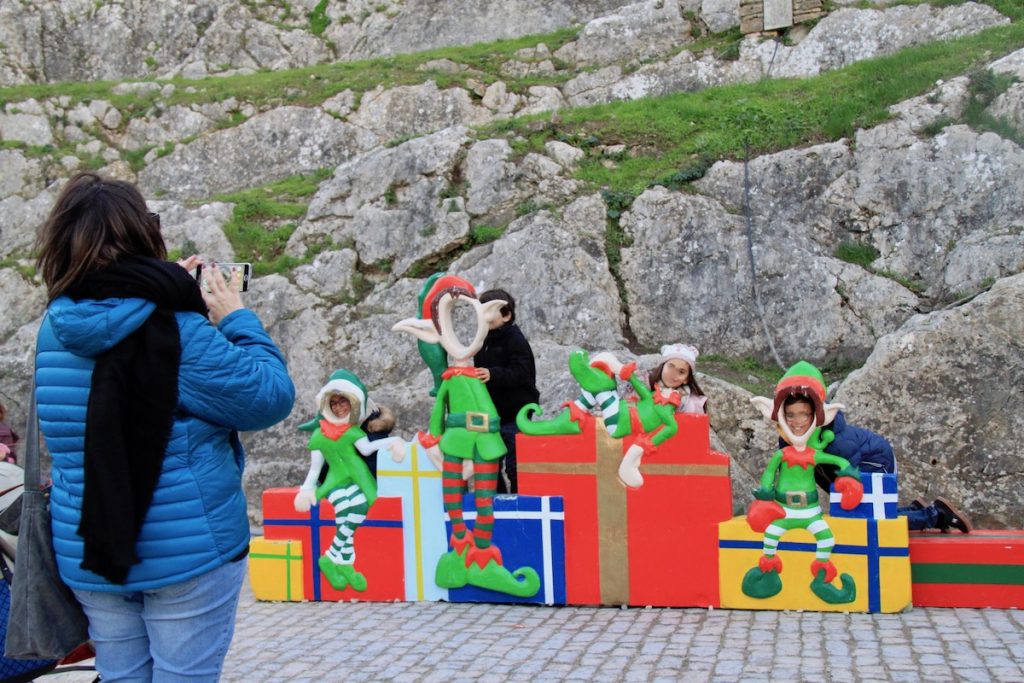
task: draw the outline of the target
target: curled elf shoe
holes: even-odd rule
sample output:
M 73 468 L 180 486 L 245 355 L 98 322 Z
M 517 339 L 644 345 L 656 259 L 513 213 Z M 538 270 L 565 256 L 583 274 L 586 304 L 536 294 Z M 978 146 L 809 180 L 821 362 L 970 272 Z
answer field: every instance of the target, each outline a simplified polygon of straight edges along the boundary
M 955 528 L 964 533 L 969 533 L 974 529 L 970 519 L 943 497 L 939 497 L 934 500 L 933 505 L 939 510 L 938 528 L 944 532 L 948 532 L 949 528 Z
M 634 444 L 627 451 L 620 464 L 618 471 L 618 478 L 621 484 L 628 488 L 638 488 L 642 487 L 644 481 L 639 469 L 641 459 L 644 454 L 644 450 L 641 446 Z

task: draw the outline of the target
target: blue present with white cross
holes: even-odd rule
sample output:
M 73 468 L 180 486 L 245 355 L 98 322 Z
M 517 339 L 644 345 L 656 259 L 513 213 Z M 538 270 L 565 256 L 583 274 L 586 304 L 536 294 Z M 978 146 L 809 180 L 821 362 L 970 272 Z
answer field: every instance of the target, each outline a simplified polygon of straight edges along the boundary
M 831 487 L 829 498 L 830 506 L 830 516 L 835 517 L 860 518 L 871 519 L 893 519 L 897 517 L 898 500 L 897 475 L 893 473 L 861 473 L 861 481 L 864 487 L 864 495 L 860 504 L 852 510 L 845 510 L 840 507 L 841 494 Z
M 517 597 L 473 586 L 450 589 L 448 599 L 452 602 L 529 603 L 555 605 L 566 605 L 564 509 L 562 496 L 496 495 L 493 500 L 495 517 L 493 542 L 500 548 L 504 565 L 510 572 L 527 565 L 537 571 L 541 581 L 539 592 L 531 598 Z M 463 499 L 463 517 L 470 530 L 475 526 L 476 515 L 475 496 L 467 493 Z M 446 527 L 449 538 L 452 534 L 450 521 L 446 513 Z

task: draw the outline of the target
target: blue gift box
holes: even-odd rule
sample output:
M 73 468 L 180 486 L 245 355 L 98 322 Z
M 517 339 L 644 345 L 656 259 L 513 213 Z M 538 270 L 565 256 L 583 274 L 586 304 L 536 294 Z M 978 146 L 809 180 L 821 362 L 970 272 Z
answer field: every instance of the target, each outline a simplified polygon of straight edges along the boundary
M 449 601 L 454 602 L 529 603 L 555 605 L 566 605 L 564 510 L 562 497 L 544 496 L 496 495 L 493 500 L 495 518 L 493 541 L 500 548 L 504 565 L 510 572 L 527 565 L 537 571 L 541 581 L 540 590 L 531 598 L 516 597 L 473 586 L 468 586 L 449 590 Z M 463 516 L 470 530 L 475 525 L 476 515 L 475 499 L 472 493 L 463 497 Z M 451 522 L 445 514 L 447 534 L 451 537 Z
M 835 517 L 860 518 L 871 519 L 895 519 L 897 515 L 898 500 L 897 475 L 893 473 L 861 473 L 861 481 L 864 487 L 864 495 L 860 504 L 852 510 L 844 510 L 840 507 L 841 493 L 834 490 L 834 484 L 831 489 L 829 498 L 830 506 L 830 516 Z

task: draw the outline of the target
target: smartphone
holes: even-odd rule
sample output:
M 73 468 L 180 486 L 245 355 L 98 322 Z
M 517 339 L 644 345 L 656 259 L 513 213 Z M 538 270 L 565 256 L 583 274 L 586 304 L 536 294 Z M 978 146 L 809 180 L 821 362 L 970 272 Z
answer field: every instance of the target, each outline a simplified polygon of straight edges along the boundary
M 251 275 L 252 267 L 251 263 L 219 263 L 218 261 L 217 266 L 228 285 L 232 286 L 241 292 L 247 292 Z M 204 269 L 202 263 L 195 269 L 195 277 L 202 289 L 209 291 L 204 282 L 203 277 Z

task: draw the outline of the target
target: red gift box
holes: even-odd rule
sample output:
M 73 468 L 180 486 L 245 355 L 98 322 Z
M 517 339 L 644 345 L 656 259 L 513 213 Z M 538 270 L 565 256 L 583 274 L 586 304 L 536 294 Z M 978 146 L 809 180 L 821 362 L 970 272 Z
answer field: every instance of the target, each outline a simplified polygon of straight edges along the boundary
M 566 603 L 583 605 L 602 604 L 676 606 L 719 606 L 717 524 L 732 517 L 732 506 L 728 456 L 710 450 L 707 415 L 677 414 L 678 432 L 642 460 L 640 469 L 645 481 L 640 489 L 625 489 L 616 476 L 623 455 L 635 439 L 631 436 L 619 441 L 611 438 L 602 424 L 590 417 L 584 418 L 582 434 L 561 436 L 517 436 L 519 492 L 531 495 L 555 495 L 564 497 L 565 525 Z
M 975 530 L 968 534 L 943 534 L 931 532 L 910 533 L 909 540 L 912 586 L 912 601 L 915 606 L 1024 609 L 1024 530 Z
M 335 536 L 334 510 L 328 501 L 322 500 L 317 507 L 305 513 L 296 512 L 293 503 L 298 487 L 266 489 L 263 494 L 264 537 L 269 540 L 298 540 L 302 543 L 304 592 L 308 599 L 315 601 L 396 601 L 405 599 L 404 580 L 404 558 L 401 498 L 379 497 L 370 508 L 366 518 L 355 532 L 355 569 L 366 577 L 368 587 L 360 593 L 350 586 L 341 591 L 334 589 L 320 571 L 318 564 L 319 559 L 330 546 Z

